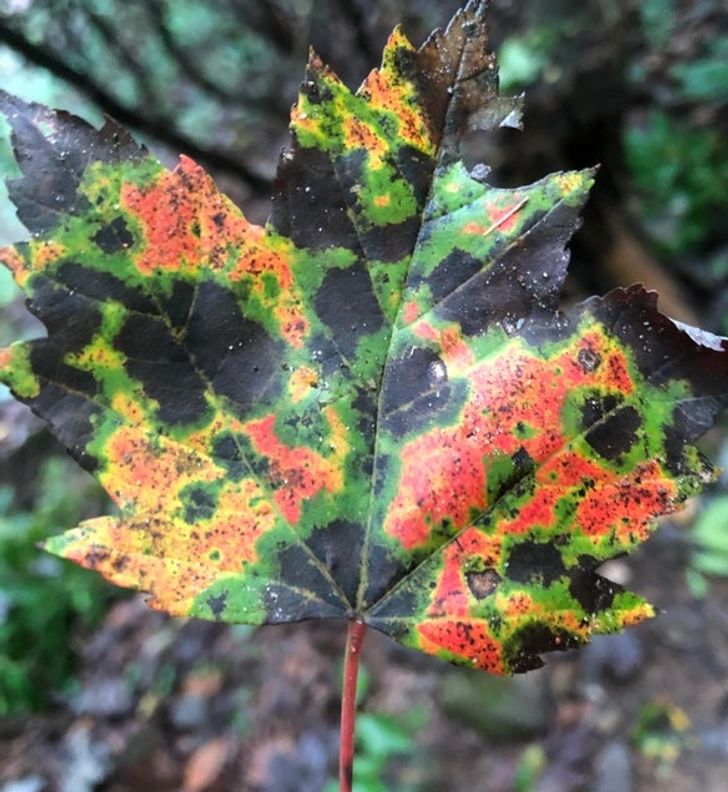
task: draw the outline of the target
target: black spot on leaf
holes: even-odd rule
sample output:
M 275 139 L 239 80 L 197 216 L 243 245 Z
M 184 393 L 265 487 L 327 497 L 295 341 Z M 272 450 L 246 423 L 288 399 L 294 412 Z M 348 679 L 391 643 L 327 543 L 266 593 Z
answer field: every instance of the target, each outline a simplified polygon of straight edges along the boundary
M 483 268 L 483 262 L 464 251 L 456 249 L 440 262 L 432 274 L 428 277 L 427 282 L 431 290 L 433 303 L 438 303 L 454 291 Z
M 67 261 L 60 264 L 56 272 L 56 279 L 70 290 L 78 293 L 100 303 L 112 300 L 122 303 L 126 308 L 136 312 L 152 314 L 157 314 L 157 308 L 153 301 L 140 289 L 126 284 L 120 279 L 110 273 L 88 268 L 71 261 Z
M 306 592 L 275 583 L 263 587 L 261 598 L 261 604 L 265 610 L 266 622 L 271 624 L 300 621 L 311 618 L 340 618 L 345 615 L 342 608 L 309 596 Z
M 93 472 L 98 468 L 98 460 L 87 452 L 87 446 L 95 435 L 94 422 L 101 413 L 100 407 L 94 402 L 90 401 L 79 394 L 71 392 L 56 382 L 43 379 L 39 395 L 28 402 L 33 410 L 50 423 L 54 435 L 69 451 L 71 455 L 86 471 Z
M 186 349 L 173 337 L 164 321 L 160 318 L 135 314 L 128 317 L 115 340 L 115 345 L 127 358 L 125 366 L 130 376 L 140 382 L 148 395 L 159 403 L 158 413 L 160 420 L 173 425 L 191 423 L 200 419 L 209 409 L 205 396 L 206 384 L 194 366 Z
M 517 631 L 504 645 L 504 652 L 508 666 L 513 673 L 522 673 L 542 667 L 544 663 L 538 655 L 542 653 L 554 651 L 563 651 L 576 648 L 580 645 L 579 638 L 563 630 L 552 630 L 546 625 L 534 623 L 526 626 Z
M 206 601 L 209 608 L 212 614 L 215 619 L 221 619 L 227 604 L 228 596 L 229 596 L 227 592 L 222 592 L 221 594 L 209 596 Z
M 101 227 L 92 238 L 94 242 L 104 253 L 111 254 L 127 249 L 134 244 L 134 238 L 129 230 L 123 217 L 118 217 L 109 223 Z
M 346 612 L 343 604 L 332 588 L 330 582 L 323 574 L 320 567 L 310 553 L 298 544 L 292 544 L 282 549 L 278 555 L 278 561 L 280 565 L 280 578 L 289 586 L 309 592 L 317 598 L 339 611 L 341 616 Z
M 356 564 L 352 564 L 352 558 L 360 558 L 364 533 L 364 525 L 342 520 L 335 520 L 325 526 L 317 529 L 306 542 L 313 552 L 332 573 L 351 605 L 355 603 L 360 574 L 360 567 Z
M 431 186 L 434 163 L 431 157 L 419 150 L 409 145 L 405 145 L 398 148 L 395 157 L 396 166 L 403 178 L 412 188 L 418 207 L 422 207 L 426 200 Z M 392 257 L 385 260 L 397 260 Z M 414 248 L 410 248 L 409 253 Z
M 228 478 L 233 481 L 239 481 L 245 476 L 247 468 L 241 452 L 240 441 L 230 431 L 214 437 L 212 444 L 212 456 L 216 463 L 220 463 L 225 467 Z
M 290 238 L 297 247 L 313 250 L 323 250 L 334 247 L 358 250 L 360 246 L 356 232 L 347 213 L 347 203 L 332 164 L 326 152 L 313 148 L 303 148 L 295 144 L 283 153 L 273 191 L 273 205 L 270 222 L 279 233 Z
M 385 621 L 390 617 L 394 619 L 415 615 L 421 610 L 421 597 L 407 586 L 400 586 L 384 598 L 381 603 L 374 607 L 372 613 L 375 619 Z M 379 589 L 385 591 L 392 589 L 391 582 L 386 589 Z
M 353 359 L 356 355 L 359 338 L 370 335 L 380 329 L 383 323 L 383 318 L 379 304 L 374 294 L 368 271 L 363 262 L 359 261 L 346 269 L 333 268 L 327 273 L 315 296 L 315 305 L 317 314 L 321 320 L 330 330 L 337 346 L 347 358 Z
M 166 319 L 176 328 L 183 328 L 188 318 L 191 307 L 195 297 L 195 288 L 193 284 L 184 280 L 176 280 L 173 284 L 170 296 L 160 295 L 158 298 L 158 304 Z
M 603 396 L 597 393 L 587 397 L 582 406 L 581 411 L 582 414 L 581 419 L 582 429 L 586 430 L 605 416 L 613 411 L 623 400 L 623 396 L 611 395 Z
M 610 608 L 617 593 L 623 591 L 622 587 L 593 572 L 594 563 L 589 563 L 585 568 L 582 564 L 570 572 L 571 581 L 569 587 L 570 594 L 579 603 L 586 613 L 595 614 L 606 610 Z
M 511 549 L 507 562 L 507 575 L 508 579 L 515 582 L 529 584 L 537 581 L 547 586 L 562 577 L 566 572 L 561 554 L 557 547 L 550 543 L 540 543 L 532 541 L 524 541 Z
M 367 587 L 363 598 L 365 603 L 376 603 L 393 587 L 396 582 L 406 574 L 407 569 L 397 557 L 385 547 L 379 544 L 375 544 L 370 549 L 369 555 L 365 562 L 368 570 Z M 380 614 L 377 607 L 377 615 L 395 614 L 397 605 L 392 605 L 389 596 L 382 604 L 384 608 Z M 407 601 L 411 602 L 400 589 L 397 596 L 404 596 Z
M 231 291 L 211 282 L 204 282 L 199 285 L 193 307 L 188 320 L 184 345 L 216 395 L 227 397 L 244 416 L 256 404 L 275 395 L 280 367 L 282 343 L 272 339 L 260 324 L 243 316 L 235 296 Z
M 629 452 L 637 440 L 637 433 L 642 424 L 642 419 L 637 410 L 632 405 L 626 405 L 617 409 L 601 422 L 596 424 L 585 436 L 586 441 L 599 455 L 608 460 L 615 460 Z
M 420 227 L 420 218 L 412 218 L 397 224 L 381 225 L 374 225 L 365 232 L 362 238 L 363 246 L 368 257 L 374 260 L 393 262 L 399 261 L 412 253 Z
M 200 486 L 194 486 L 182 492 L 181 496 L 184 506 L 184 520 L 189 524 L 194 524 L 202 520 L 208 520 L 214 515 L 217 503 L 217 498 L 214 492 Z
M 383 386 L 382 403 L 382 411 L 385 416 L 390 413 L 426 394 L 439 384 L 443 389 L 447 387 L 447 369 L 439 355 L 429 348 L 413 348 L 402 357 L 393 359 L 387 364 Z M 441 372 L 435 379 L 433 372 Z

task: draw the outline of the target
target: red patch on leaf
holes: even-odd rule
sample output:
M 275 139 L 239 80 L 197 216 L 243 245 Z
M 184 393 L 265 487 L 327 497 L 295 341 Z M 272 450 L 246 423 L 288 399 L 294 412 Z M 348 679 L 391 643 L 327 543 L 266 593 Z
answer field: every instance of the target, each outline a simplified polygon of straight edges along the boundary
M 590 387 L 630 394 L 632 387 L 623 353 L 610 348 L 606 338 L 595 331 L 585 334 L 577 343 L 550 359 L 542 359 L 509 345 L 498 356 L 467 368 L 469 395 L 457 421 L 446 427 L 437 427 L 404 444 L 401 451 L 401 472 L 398 490 L 385 521 L 385 531 L 409 550 L 427 543 L 433 526 L 441 526 L 446 519 L 455 531 L 465 527 L 474 512 L 482 512 L 487 506 L 486 483 L 495 452 L 511 456 L 523 450 L 537 466 L 567 445 L 569 439 L 562 431 L 562 412 L 568 396 L 576 389 Z M 509 532 L 522 533 L 535 524 L 549 525 L 553 519 L 553 507 L 560 493 L 543 487 L 537 497 L 508 528 Z M 452 355 L 457 346 L 445 342 L 444 335 L 425 321 L 415 328 L 418 335 L 436 341 Z M 600 468 L 575 456 L 573 463 L 585 473 L 599 474 Z M 590 349 L 592 364 L 584 365 L 584 348 Z M 518 426 L 529 426 L 529 436 L 518 435 Z M 556 471 L 559 476 L 569 475 L 568 470 Z
M 632 544 L 643 541 L 649 536 L 651 524 L 655 517 L 673 512 L 677 507 L 676 501 L 677 489 L 675 483 L 664 475 L 658 463 L 653 461 L 639 467 L 621 480 L 598 487 L 589 492 L 577 510 L 576 521 L 585 534 L 592 536 L 602 536 L 615 530 L 621 542 Z
M 275 433 L 275 415 L 269 415 L 259 420 L 250 422 L 245 425 L 245 432 L 250 437 L 257 452 L 269 460 L 269 469 L 267 478 L 274 491 L 274 498 L 284 518 L 293 526 L 299 522 L 302 502 L 313 497 L 323 489 L 334 491 L 340 489 L 342 480 L 341 470 L 334 464 L 309 448 L 286 446 Z
M 203 265 L 216 269 L 222 269 L 226 263 L 228 245 L 240 242 L 251 230 L 251 226 L 226 197 L 219 193 L 209 176 L 191 159 L 182 155 L 174 171 L 163 171 L 153 185 L 141 188 L 129 183 L 122 184 L 121 205 L 141 223 L 146 244 L 136 259 L 137 268 L 144 275 L 150 275 L 157 270 L 196 269 Z
M 444 567 L 439 577 L 428 613 L 430 617 L 436 618 L 445 616 L 458 617 L 466 616 L 472 606 L 472 595 L 465 576 L 468 560 L 474 561 L 474 570 L 481 567 L 492 568 L 497 566 L 500 560 L 501 544 L 499 539 L 487 535 L 477 529 L 469 529 L 446 547 L 444 551 Z
M 418 626 L 420 645 L 423 651 L 437 655 L 446 652 L 470 661 L 471 665 L 494 674 L 505 674 L 505 668 L 499 643 L 490 634 L 486 623 L 482 620 L 462 618 L 449 619 L 427 620 Z

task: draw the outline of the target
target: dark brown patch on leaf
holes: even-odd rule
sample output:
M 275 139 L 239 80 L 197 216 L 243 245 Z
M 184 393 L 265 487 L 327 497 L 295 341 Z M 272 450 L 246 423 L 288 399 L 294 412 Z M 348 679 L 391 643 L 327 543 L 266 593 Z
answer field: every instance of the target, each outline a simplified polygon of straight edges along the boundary
M 579 350 L 577 357 L 580 366 L 585 373 L 590 373 L 595 371 L 601 363 L 601 357 L 590 348 L 586 347 Z
M 494 569 L 490 568 L 483 571 L 474 572 L 470 572 L 466 574 L 468 586 L 475 597 L 479 600 L 484 599 L 493 593 L 502 579 Z

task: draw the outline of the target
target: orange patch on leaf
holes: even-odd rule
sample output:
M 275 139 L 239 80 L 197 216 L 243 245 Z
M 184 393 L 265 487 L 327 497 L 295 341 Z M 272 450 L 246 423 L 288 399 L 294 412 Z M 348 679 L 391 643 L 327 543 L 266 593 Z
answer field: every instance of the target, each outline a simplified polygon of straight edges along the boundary
M 500 645 L 491 635 L 486 622 L 482 620 L 465 618 L 455 619 L 427 620 L 418 626 L 420 648 L 427 653 L 441 656 L 445 653 L 459 658 L 474 667 L 499 675 L 506 673 Z
M 425 319 L 423 319 L 417 323 L 413 331 L 415 335 L 424 340 L 436 343 L 439 339 L 440 334 L 438 330 Z
M 413 333 L 424 340 L 433 342 L 440 352 L 440 356 L 447 367 L 448 373 L 451 375 L 471 366 L 475 360 L 474 356 L 464 339 L 460 327 L 457 323 L 450 324 L 444 328 L 438 328 L 423 319 L 414 326 Z
M 534 612 L 534 603 L 532 598 L 525 592 L 515 592 L 508 597 L 505 602 L 504 612 L 506 616 L 511 617 L 523 616 Z
M 229 246 L 238 244 L 248 236 L 253 228 L 234 205 L 218 191 L 209 176 L 189 158 L 182 156 L 175 171 L 163 171 L 153 185 L 141 188 L 127 183 L 122 186 L 121 206 L 137 219 L 143 228 L 144 247 L 135 260 L 137 269 L 147 277 L 158 270 L 184 270 L 194 272 L 203 267 L 222 269 L 226 264 Z
M 370 166 L 374 168 L 382 167 L 383 157 L 387 152 L 388 148 L 387 140 L 381 137 L 369 126 L 363 121 L 355 117 L 348 117 L 343 120 L 344 145 L 348 150 L 362 149 L 368 152 Z
M 675 482 L 665 476 L 659 464 L 652 461 L 638 467 L 628 475 L 617 481 L 605 483 L 589 492 L 578 508 L 575 521 L 587 536 L 601 537 L 615 530 L 620 542 L 630 545 L 643 541 L 650 535 L 652 522 L 656 517 L 674 512 L 679 506 L 676 500 L 677 490 Z
M 474 568 L 482 566 L 494 568 L 500 563 L 501 543 L 499 539 L 487 535 L 472 527 L 447 545 L 443 551 L 444 565 L 437 582 L 428 611 L 428 616 L 435 618 L 446 616 L 453 617 L 464 617 L 471 610 L 473 595 L 469 588 L 464 570 L 470 560 L 475 562 Z
M 338 465 L 343 464 L 344 459 L 350 448 L 347 427 L 341 419 L 333 406 L 329 406 L 324 409 L 324 414 L 330 427 L 329 446 L 332 453 L 332 462 Z
M 482 461 L 482 452 L 471 443 L 467 445 L 462 431 L 454 432 L 437 429 L 405 445 L 402 454 L 402 471 L 398 493 L 391 505 L 385 521 L 384 530 L 409 550 L 427 543 L 433 526 L 438 526 L 447 518 L 455 529 L 463 527 L 469 519 L 472 510 L 482 510 L 485 506 L 485 472 Z
M 135 425 L 139 424 L 145 417 L 145 412 L 141 403 L 128 394 L 123 392 L 118 392 L 114 394 L 111 405 L 112 409 L 120 415 L 128 424 Z
M 419 99 L 416 86 L 407 80 L 398 66 L 398 50 L 413 50 L 413 46 L 400 29 L 396 29 L 389 38 L 384 52 L 382 68 L 370 72 L 357 94 L 366 97 L 373 108 L 387 111 L 395 116 L 399 124 L 399 136 L 402 142 L 413 146 L 428 154 L 434 153 L 434 140 L 426 119 L 418 103 Z
M 139 513 L 162 515 L 168 520 L 178 505 L 178 492 L 189 483 L 214 481 L 220 477 L 220 471 L 216 466 L 190 448 L 165 438 L 161 438 L 154 442 L 149 439 L 143 426 L 122 426 L 109 439 L 104 450 L 107 462 L 106 471 L 101 474 L 101 482 L 118 505 L 123 509 Z
M 303 108 L 299 98 L 299 104 L 292 108 L 290 120 L 290 127 L 293 132 L 302 131 L 315 136 L 321 135 L 321 127 L 319 119 L 310 116 Z
M 413 322 L 420 316 L 420 309 L 416 301 L 413 300 L 406 303 L 403 308 L 403 317 L 405 325 Z
M 516 228 L 518 221 L 518 212 L 523 206 L 525 202 L 523 198 L 505 206 L 495 206 L 490 203 L 490 200 L 486 200 L 485 205 L 486 214 L 492 226 L 486 231 L 491 232 L 497 230 L 503 233 L 510 233 Z
M 0 348 L 0 369 L 7 368 L 11 364 L 12 358 L 12 350 L 9 346 L 4 348 Z
M 313 369 L 302 365 L 301 367 L 293 371 L 290 377 L 288 385 L 289 394 L 293 403 L 298 403 L 311 393 L 311 390 L 317 387 L 318 381 L 318 377 L 317 372 Z
M 0 263 L 10 270 L 16 283 L 21 287 L 25 285 L 30 272 L 24 260 L 19 254 L 14 247 L 4 247 L 0 249 Z
M 623 627 L 635 626 L 650 618 L 654 618 L 655 614 L 653 606 L 648 603 L 642 603 L 628 612 L 622 614 L 621 619 L 621 623 Z
M 291 270 L 292 249 L 290 243 L 278 237 L 272 237 L 260 226 L 249 224 L 238 241 L 240 249 L 233 266 L 229 273 L 230 280 L 234 282 L 240 280 L 247 275 L 253 279 L 253 286 L 262 291 L 265 285 L 259 276 L 265 273 L 272 273 L 276 278 L 280 288 L 284 293 L 293 287 L 293 276 Z
M 195 557 L 209 559 L 213 551 L 220 557 L 213 565 L 221 571 L 239 573 L 243 564 L 254 562 L 257 558 L 256 543 L 261 536 L 273 527 L 276 519 L 275 512 L 270 502 L 265 499 L 263 490 L 257 482 L 251 479 L 246 479 L 237 484 L 231 485 L 222 491 L 214 514 L 206 525 L 200 526 L 190 544 L 190 554 Z M 214 563 L 210 559 L 206 563 Z
M 454 323 L 441 332 L 439 340 L 439 346 L 442 352 L 442 357 L 447 367 L 449 373 L 456 373 L 470 366 L 474 363 L 475 359 L 473 354 L 463 337 L 461 329 L 458 324 Z
M 63 536 L 66 542 L 61 551 L 64 557 L 86 568 L 94 570 L 114 584 L 147 592 L 151 595 L 148 605 L 176 616 L 186 616 L 200 591 L 212 585 L 221 575 L 220 569 L 205 562 L 206 558 L 194 556 L 189 548 L 180 553 L 180 546 L 174 547 L 167 541 L 177 533 L 178 526 L 156 518 L 143 517 L 138 520 L 123 520 L 107 517 L 88 521 Z
M 52 263 L 58 260 L 64 254 L 65 250 L 64 246 L 49 240 L 45 241 L 32 242 L 30 246 L 32 266 L 33 271 L 43 271 Z
M 538 489 L 531 500 L 520 509 L 516 518 L 512 520 L 502 520 L 498 522 L 497 530 L 500 535 L 511 535 L 524 534 L 538 526 L 546 529 L 551 528 L 555 521 L 554 507 L 559 499 L 564 494 L 562 490 L 554 486 L 547 489 Z
M 274 314 L 279 323 L 279 327 L 282 338 L 291 346 L 297 349 L 301 349 L 304 347 L 305 339 L 310 329 L 310 323 L 302 311 L 297 301 L 293 300 L 289 301 L 284 299 L 279 302 L 274 309 Z
M 249 231 L 241 242 L 241 247 L 234 264 L 229 273 L 229 279 L 234 282 L 248 278 L 252 293 L 272 312 L 278 322 L 281 335 L 285 341 L 295 348 L 299 349 L 303 348 L 306 336 L 310 329 L 310 323 L 303 311 L 300 291 L 296 286 L 291 268 L 292 256 L 292 248 L 289 242 L 278 237 L 273 237 L 260 227 L 251 225 Z M 273 275 L 277 281 L 278 289 L 273 297 L 266 296 L 267 285 L 262 275 Z
M 260 484 L 252 478 L 224 482 L 222 470 L 204 455 L 166 438 L 148 439 L 143 427 L 124 426 L 110 437 L 105 448 L 108 467 L 101 477 L 102 483 L 122 509 L 124 520 L 96 523 L 89 541 L 81 542 L 77 550 L 63 551 L 68 557 L 77 552 L 79 562 L 98 570 L 113 582 L 149 591 L 153 598 L 151 605 L 181 615 L 187 612 L 197 594 L 225 575 L 240 574 L 244 565 L 257 560 L 256 541 L 276 524 L 276 512 Z M 211 483 L 222 485 L 210 513 L 190 519 L 186 514 L 184 490 Z M 134 409 L 133 403 L 115 405 L 128 413 Z
M 594 482 L 606 481 L 614 475 L 608 470 L 600 466 L 593 460 L 584 457 L 573 451 L 565 449 L 565 450 L 549 459 L 539 469 L 536 474 L 537 485 L 560 487 L 566 488 L 581 485 L 584 479 L 590 479 Z
M 270 415 L 258 420 L 249 422 L 245 426 L 244 431 L 251 439 L 257 453 L 269 460 L 268 482 L 274 491 L 274 498 L 283 516 L 290 524 L 294 525 L 299 522 L 302 503 L 324 490 L 335 492 L 342 488 L 343 474 L 338 460 L 331 461 L 307 447 L 290 447 L 281 442 L 275 432 L 275 415 Z

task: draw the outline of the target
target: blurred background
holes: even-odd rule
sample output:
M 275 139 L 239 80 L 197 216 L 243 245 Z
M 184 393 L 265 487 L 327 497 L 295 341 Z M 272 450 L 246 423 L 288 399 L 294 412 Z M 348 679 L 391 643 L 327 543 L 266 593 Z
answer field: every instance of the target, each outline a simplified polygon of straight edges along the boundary
M 340 625 L 312 624 L 255 629 L 173 620 L 147 610 L 140 599 L 105 585 L 97 577 L 41 553 L 35 543 L 107 508 L 102 491 L 66 457 L 42 426 L 3 391 L 0 395 L 0 792 L 180 792 L 317 792 L 335 788 L 340 660 L 344 637 Z M 611 562 L 604 574 L 633 586 L 659 606 L 659 618 L 621 636 L 601 638 L 581 652 L 549 657 L 548 668 L 510 681 L 452 668 L 371 634 L 364 650 L 356 792 L 685 792 L 728 790 L 728 479 L 722 478 L 713 490 L 662 527 L 636 556 Z M 728 10 L 721 0 L 494 0 L 490 18 L 492 44 L 499 54 L 502 91 L 527 93 L 525 132 L 471 137 L 463 147 L 466 158 L 494 165 L 494 183 L 505 187 L 540 178 L 547 171 L 601 164 L 598 181 L 576 240 L 566 301 L 638 280 L 660 291 L 662 309 L 672 316 L 728 335 Z M 353 88 L 376 63 L 389 31 L 399 20 L 417 44 L 460 5 L 454 0 L 0 0 L 0 86 L 21 96 L 78 113 L 97 124 L 106 112 L 125 124 L 169 165 L 181 151 L 199 161 L 253 220 L 265 220 L 269 190 L 310 42 Z M 39 333 L 7 274 L 0 273 L 0 345 Z M 0 245 L 25 236 L 0 186 Z M 728 464 L 728 422 L 723 422 L 702 443 L 708 456 Z M 0 176 L 13 177 L 15 166 L 5 126 L 0 122 Z

